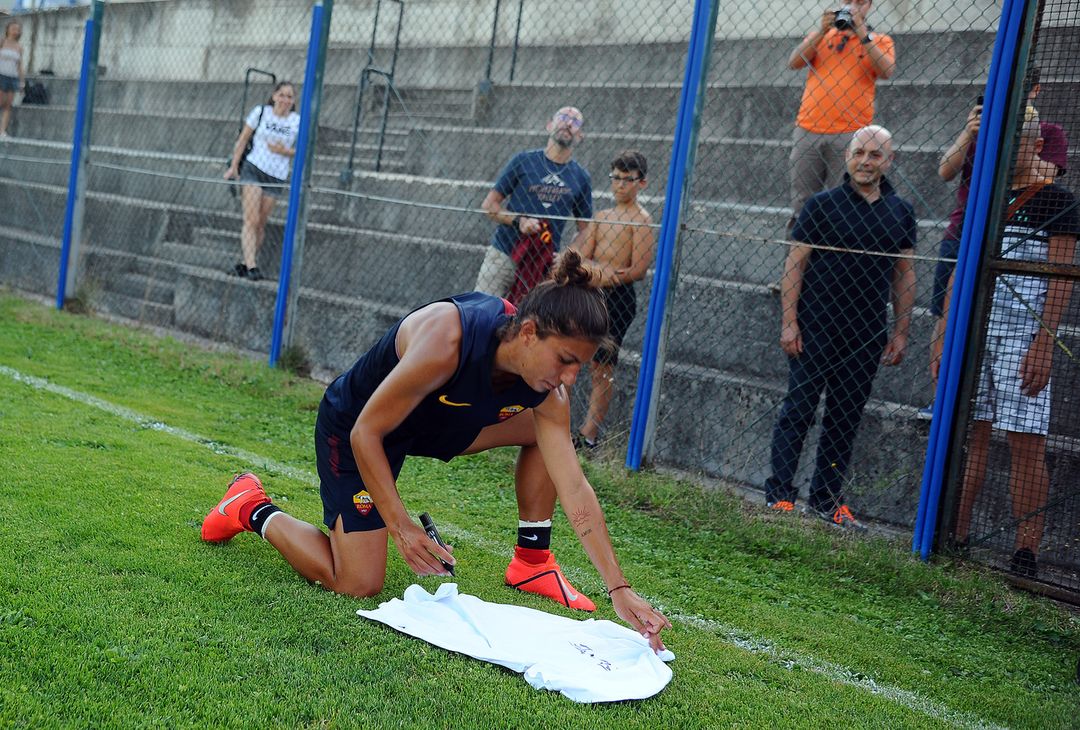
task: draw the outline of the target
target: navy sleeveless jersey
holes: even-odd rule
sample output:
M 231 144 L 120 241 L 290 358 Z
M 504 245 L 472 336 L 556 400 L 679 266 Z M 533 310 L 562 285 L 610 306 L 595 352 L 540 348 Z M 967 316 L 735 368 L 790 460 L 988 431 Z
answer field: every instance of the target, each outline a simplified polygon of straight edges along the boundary
M 461 319 L 462 335 L 458 367 L 448 382 L 425 397 L 397 428 L 384 438 L 384 447 L 388 454 L 427 456 L 447 461 L 463 452 L 484 427 L 498 423 L 539 404 L 547 397 L 547 393 L 534 391 L 519 377 L 510 386 L 495 392 L 492 383 L 494 360 L 499 341 L 496 332 L 511 316 L 514 307 L 503 299 L 474 291 L 446 299 L 457 307 Z M 349 370 L 338 377 L 327 389 L 320 417 L 328 420 L 322 427 L 347 436 L 371 395 L 398 362 L 395 342 L 400 320 L 364 355 Z

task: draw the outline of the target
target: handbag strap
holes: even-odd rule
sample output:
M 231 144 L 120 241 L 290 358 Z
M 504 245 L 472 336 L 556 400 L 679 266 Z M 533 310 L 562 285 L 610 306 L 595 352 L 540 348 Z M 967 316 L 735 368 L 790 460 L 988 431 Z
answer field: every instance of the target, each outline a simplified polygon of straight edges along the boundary
M 1049 180 L 1045 180 L 1030 185 L 1016 197 L 1008 207 L 1006 211 L 1005 221 L 1009 221 L 1027 202 L 1050 182 Z

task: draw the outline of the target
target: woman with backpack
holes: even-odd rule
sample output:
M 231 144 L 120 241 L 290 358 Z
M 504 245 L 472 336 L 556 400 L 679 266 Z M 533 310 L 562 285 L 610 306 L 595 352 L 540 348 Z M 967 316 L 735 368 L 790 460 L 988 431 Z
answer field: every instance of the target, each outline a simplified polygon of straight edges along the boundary
M 15 95 L 24 82 L 25 78 L 22 62 L 23 49 L 20 43 L 21 33 L 21 24 L 16 21 L 11 21 L 6 25 L 3 38 L 0 42 L 0 138 L 6 137 Z
M 231 163 L 224 175 L 225 179 L 238 179 L 241 184 L 243 219 L 241 238 L 242 259 L 230 272 L 242 278 L 259 281 L 264 278 L 257 265 L 257 254 L 263 243 L 266 223 L 278 199 L 286 188 L 299 130 L 300 116 L 295 110 L 295 86 L 290 82 L 284 81 L 277 84 L 268 103 L 253 108 L 249 113 L 234 147 Z

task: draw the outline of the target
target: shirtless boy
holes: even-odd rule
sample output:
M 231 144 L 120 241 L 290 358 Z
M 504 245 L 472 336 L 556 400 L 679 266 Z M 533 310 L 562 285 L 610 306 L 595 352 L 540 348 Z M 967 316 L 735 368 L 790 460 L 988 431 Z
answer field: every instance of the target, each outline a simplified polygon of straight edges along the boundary
M 637 202 L 638 195 L 646 186 L 647 162 L 644 156 L 635 150 L 626 150 L 612 160 L 610 177 L 615 207 L 598 212 L 582 240 L 580 253 L 601 272 L 601 285 L 611 318 L 610 343 L 598 349 L 592 361 L 592 386 L 589 410 L 576 442 L 589 448 L 596 447 L 599 430 L 611 402 L 615 368 L 621 343 L 636 313 L 636 299 L 633 283 L 643 278 L 653 258 L 655 240 L 651 217 Z

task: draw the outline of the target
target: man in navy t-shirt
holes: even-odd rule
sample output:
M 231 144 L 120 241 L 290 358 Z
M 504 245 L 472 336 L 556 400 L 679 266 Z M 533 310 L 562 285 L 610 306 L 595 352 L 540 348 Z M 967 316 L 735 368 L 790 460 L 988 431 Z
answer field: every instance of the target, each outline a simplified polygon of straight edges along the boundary
M 845 503 L 842 488 L 855 437 L 879 364 L 891 366 L 901 363 L 906 350 L 914 297 L 914 267 L 910 256 L 916 240 L 916 221 L 911 204 L 897 196 L 884 176 L 893 161 L 891 134 L 881 126 L 868 126 L 855 132 L 845 154 L 847 171 L 842 185 L 814 195 L 804 206 L 790 235 L 795 243 L 786 260 L 782 284 L 782 330 L 779 344 L 789 357 L 789 386 L 774 428 L 771 450 L 772 474 L 766 483 L 766 502 L 772 509 L 793 510 L 798 492 L 794 480 L 802 447 L 823 389 L 827 395 L 815 468 L 808 497 L 809 509 L 842 528 L 862 528 Z M 888 332 L 887 308 L 891 297 L 896 320 Z
M 507 163 L 481 205 L 491 220 L 498 224 L 478 275 L 475 290 L 505 297 L 515 288 L 522 294 L 546 275 L 546 265 L 559 248 L 566 218 L 575 218 L 579 237 L 584 234 L 592 214 L 591 180 L 587 171 L 573 159 L 574 148 L 583 138 L 583 115 L 575 107 L 562 107 L 545 126 L 550 135 L 545 148 L 519 152 Z

